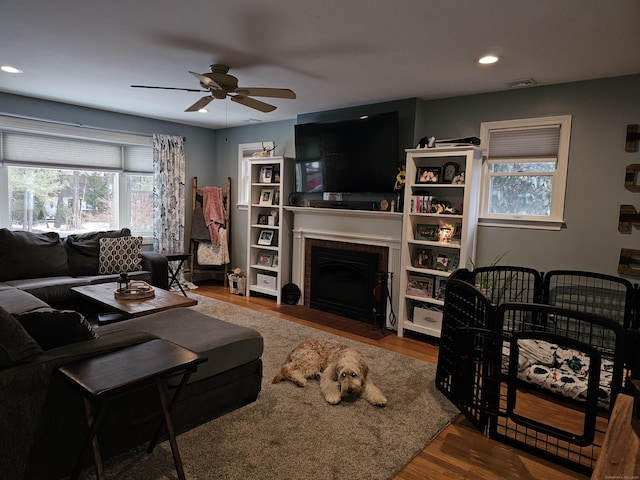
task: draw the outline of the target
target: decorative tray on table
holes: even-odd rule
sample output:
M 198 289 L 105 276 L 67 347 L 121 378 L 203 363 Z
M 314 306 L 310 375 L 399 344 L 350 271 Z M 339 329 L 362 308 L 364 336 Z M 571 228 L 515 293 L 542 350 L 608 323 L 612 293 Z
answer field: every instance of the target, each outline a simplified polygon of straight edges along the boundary
M 116 299 L 125 300 L 137 300 L 151 298 L 155 296 L 154 287 L 143 281 L 130 281 L 125 288 L 116 289 L 114 293 Z

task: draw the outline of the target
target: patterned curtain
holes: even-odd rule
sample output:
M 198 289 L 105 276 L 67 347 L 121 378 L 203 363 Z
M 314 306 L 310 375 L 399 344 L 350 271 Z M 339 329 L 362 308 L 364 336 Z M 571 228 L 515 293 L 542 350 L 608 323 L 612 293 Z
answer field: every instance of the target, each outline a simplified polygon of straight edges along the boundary
M 153 134 L 154 202 L 153 250 L 162 253 L 184 253 L 185 209 L 185 170 L 184 141 L 183 137 Z M 180 282 L 184 283 L 183 274 L 180 270 L 178 278 Z

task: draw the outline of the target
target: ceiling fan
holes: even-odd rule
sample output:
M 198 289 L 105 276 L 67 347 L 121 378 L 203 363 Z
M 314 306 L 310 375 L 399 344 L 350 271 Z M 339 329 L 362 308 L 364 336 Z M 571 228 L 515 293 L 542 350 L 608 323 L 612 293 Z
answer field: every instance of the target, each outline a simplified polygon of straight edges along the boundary
M 292 90 L 280 88 L 246 87 L 239 87 L 237 77 L 228 74 L 229 66 L 214 63 L 210 68 L 211 72 L 201 74 L 190 71 L 188 72 L 199 80 L 201 89 L 136 85 L 130 85 L 135 88 L 143 88 L 177 90 L 192 92 L 209 92 L 209 95 L 204 96 L 184 111 L 189 112 L 195 112 L 204 109 L 213 99 L 225 99 L 228 95 L 232 101 L 265 113 L 273 111 L 277 107 L 253 98 L 252 96 L 289 99 L 295 99 L 296 95 Z

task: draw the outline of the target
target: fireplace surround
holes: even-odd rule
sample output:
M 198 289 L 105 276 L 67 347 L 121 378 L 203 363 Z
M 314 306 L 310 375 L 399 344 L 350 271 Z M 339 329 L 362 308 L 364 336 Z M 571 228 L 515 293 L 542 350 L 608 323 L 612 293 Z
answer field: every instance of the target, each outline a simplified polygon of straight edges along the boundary
M 398 291 L 399 279 L 396 273 L 400 271 L 400 257 L 402 222 L 402 213 L 388 212 L 332 209 L 308 207 L 284 207 L 293 213 L 292 283 L 298 285 L 302 294 L 299 303 L 310 307 L 311 276 L 311 248 L 314 246 L 373 253 L 378 255 L 377 272 L 387 272 L 387 281 L 390 298 L 386 301 L 386 315 L 383 323 L 386 328 L 397 329 L 394 316 L 398 310 Z

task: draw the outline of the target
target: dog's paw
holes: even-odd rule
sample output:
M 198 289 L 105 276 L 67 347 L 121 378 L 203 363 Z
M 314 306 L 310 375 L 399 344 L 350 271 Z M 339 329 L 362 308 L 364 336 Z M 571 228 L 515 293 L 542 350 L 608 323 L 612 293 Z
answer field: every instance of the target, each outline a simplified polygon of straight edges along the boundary
M 387 403 L 387 399 L 386 398 L 382 398 L 380 399 L 376 399 L 375 401 L 371 401 L 370 403 L 375 406 L 380 407 L 385 407 Z
M 341 401 L 341 396 L 339 392 L 333 392 L 325 395 L 325 399 L 329 404 L 336 405 L 340 403 Z

